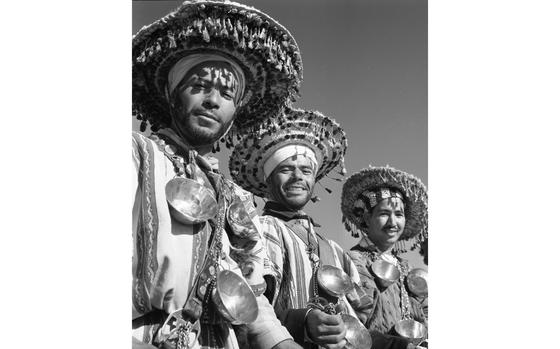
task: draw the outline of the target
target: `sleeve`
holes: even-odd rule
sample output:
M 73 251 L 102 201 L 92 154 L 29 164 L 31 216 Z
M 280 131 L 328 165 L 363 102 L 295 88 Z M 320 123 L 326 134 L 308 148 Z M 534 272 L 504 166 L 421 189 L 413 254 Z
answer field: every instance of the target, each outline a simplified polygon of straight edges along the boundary
M 259 309 L 258 318 L 252 323 L 247 325 L 248 333 L 248 338 L 251 348 L 271 348 L 285 340 L 292 339 L 291 335 L 285 327 L 281 325 L 271 305 L 265 296 L 263 295 L 256 298 Z
M 142 161 L 140 145 L 138 139 L 139 135 L 133 132 L 132 137 L 132 184 L 132 234 L 133 239 L 132 248 L 132 259 L 133 281 L 133 285 L 135 285 L 137 267 L 139 269 L 139 264 L 137 252 L 135 247 L 138 239 L 137 235 L 141 206 L 141 170 Z M 135 289 L 133 286 L 132 318 L 136 318 L 142 315 L 146 311 L 138 306 L 140 294 Z
M 137 193 L 139 189 L 139 175 L 140 161 L 141 163 L 140 157 L 139 146 L 137 140 L 133 135 L 132 140 L 132 182 L 131 180 L 132 187 L 133 201 L 132 199 L 133 205 L 136 201 Z
M 273 297 L 267 298 L 263 293 L 257 297 L 257 302 L 259 309 L 258 317 L 255 321 L 247 326 L 247 337 L 252 348 L 271 348 L 283 341 L 292 339 L 291 335 L 278 319 L 271 304 Z M 259 247 L 258 255 L 263 264 L 262 274 L 266 281 L 266 294 L 277 294 L 276 285 L 279 285 L 281 281 L 281 271 L 277 270 L 276 264 L 281 255 L 276 254 L 281 252 L 278 238 L 278 234 L 276 230 L 265 217 L 260 217 L 255 214 L 251 218 L 257 227 L 261 238 L 258 245 Z M 268 251 L 271 247 L 273 251 L 272 259 Z M 280 258 L 280 267 L 282 262 Z
M 275 222 L 274 218 L 268 217 L 259 217 L 259 225 L 262 230 L 264 245 L 266 252 L 266 257 L 264 265 L 264 275 L 267 285 L 266 296 L 274 306 L 279 295 L 280 285 L 282 284 L 284 269 L 284 248 L 280 228 Z

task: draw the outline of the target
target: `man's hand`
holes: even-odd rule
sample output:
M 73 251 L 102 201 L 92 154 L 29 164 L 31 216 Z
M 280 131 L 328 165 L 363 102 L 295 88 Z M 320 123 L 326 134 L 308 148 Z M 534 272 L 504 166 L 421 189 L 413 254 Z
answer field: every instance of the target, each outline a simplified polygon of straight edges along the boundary
M 315 343 L 328 349 L 342 349 L 346 344 L 345 336 L 346 334 L 346 328 L 340 315 L 329 315 L 317 309 L 312 309 L 308 314 L 306 318 L 306 326 L 308 337 Z

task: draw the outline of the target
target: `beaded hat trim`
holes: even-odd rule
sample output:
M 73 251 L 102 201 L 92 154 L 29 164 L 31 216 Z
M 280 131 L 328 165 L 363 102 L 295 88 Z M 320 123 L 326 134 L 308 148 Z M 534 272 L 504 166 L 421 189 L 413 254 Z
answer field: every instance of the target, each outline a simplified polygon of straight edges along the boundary
M 253 124 L 258 124 L 271 115 L 276 115 L 282 107 L 298 98 L 303 69 L 300 52 L 296 42 L 289 31 L 268 15 L 254 8 L 231 1 L 205 0 L 191 0 L 185 2 L 176 10 L 140 30 L 132 39 L 132 73 L 133 115 L 142 121 L 142 130 L 149 122 L 153 132 L 168 125 L 170 121 L 169 105 L 166 99 L 166 88 L 169 69 L 180 59 L 190 54 L 212 51 L 236 62 L 243 70 L 247 81 L 246 90 L 246 101 L 238 108 L 235 123 L 238 132 L 247 132 Z
M 309 111 L 298 109 L 286 108 L 282 114 L 267 121 L 254 133 L 245 135 L 234 149 L 230 158 L 229 167 L 232 179 L 243 188 L 258 196 L 265 197 L 267 193 L 267 188 L 264 178 L 264 163 L 276 150 L 289 144 L 300 144 L 308 147 L 314 151 L 318 161 L 321 165 L 316 174 L 316 182 L 325 176 L 338 165 L 340 169 L 340 175 L 347 173 L 344 167 L 344 156 L 348 145 L 345 133 L 337 122 L 317 111 Z
M 389 167 L 376 167 L 370 166 L 349 177 L 343 186 L 341 202 L 341 207 L 343 216 L 342 220 L 347 230 L 357 237 L 362 233 L 367 234 L 364 226 L 363 215 L 366 208 L 363 201 L 369 193 L 376 192 L 378 188 L 397 190 L 401 195 L 405 205 L 405 212 L 406 224 L 400 240 L 407 240 L 416 237 L 411 249 L 417 248 L 423 240 L 428 238 L 428 220 L 427 191 L 425 185 L 418 178 L 411 174 Z

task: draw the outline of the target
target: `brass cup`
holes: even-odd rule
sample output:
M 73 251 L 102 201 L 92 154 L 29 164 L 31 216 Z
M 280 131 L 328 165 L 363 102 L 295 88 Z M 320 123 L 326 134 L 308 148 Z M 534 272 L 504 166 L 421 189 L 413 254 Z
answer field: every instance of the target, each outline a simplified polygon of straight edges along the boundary
M 404 319 L 396 323 L 394 328 L 396 333 L 400 336 L 407 339 L 416 345 L 423 341 L 423 340 L 427 334 L 427 330 L 426 326 L 419 322 L 412 319 Z
M 371 266 L 371 270 L 375 277 L 375 281 L 383 288 L 387 288 L 396 281 L 399 280 L 400 272 L 396 266 L 386 261 L 381 259 L 377 259 Z
M 371 336 L 369 332 L 363 324 L 356 318 L 350 315 L 346 314 L 341 314 L 341 316 L 346 328 L 346 334 L 345 338 L 347 342 L 345 349 L 370 349 L 372 345 L 372 341 Z
M 218 311 L 223 317 L 234 325 L 249 324 L 256 320 L 258 313 L 258 309 L 256 297 L 247 283 L 244 278 L 229 270 L 223 270 L 218 273 L 216 281 L 216 285 L 212 292 L 212 299 Z
M 420 298 L 424 298 L 428 296 L 428 274 L 426 270 L 420 268 L 416 268 L 411 270 L 407 276 L 407 280 L 406 280 L 408 288 L 412 294 Z
M 322 265 L 317 272 L 317 280 L 319 285 L 325 292 L 334 297 L 341 297 L 352 290 L 354 286 L 349 276 L 341 269 L 337 267 L 329 265 Z
M 180 222 L 189 225 L 203 222 L 215 216 L 217 212 L 217 203 L 212 192 L 207 188 L 194 180 L 179 177 L 171 180 L 166 184 L 165 192 L 170 211 L 171 216 Z

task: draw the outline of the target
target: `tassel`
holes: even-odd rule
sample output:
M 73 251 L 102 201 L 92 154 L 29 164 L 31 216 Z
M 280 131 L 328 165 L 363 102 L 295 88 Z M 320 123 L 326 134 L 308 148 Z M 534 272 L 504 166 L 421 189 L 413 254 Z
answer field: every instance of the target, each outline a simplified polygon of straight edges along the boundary
M 177 47 L 176 43 L 175 38 L 171 30 L 168 30 L 167 36 L 169 40 L 169 48 L 175 48 Z
M 239 38 L 238 33 L 235 29 L 233 32 L 233 34 L 234 42 L 238 44 L 239 44 Z
M 209 41 L 210 43 L 210 37 L 208 32 L 207 27 L 204 27 L 202 34 L 203 36 L 203 40 L 208 43 Z
M 330 194 L 332 194 L 332 190 L 324 186 L 319 182 L 319 183 L 323 189 L 329 193 Z

